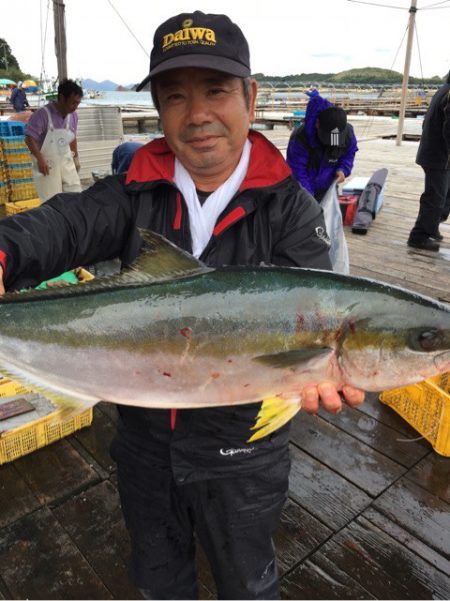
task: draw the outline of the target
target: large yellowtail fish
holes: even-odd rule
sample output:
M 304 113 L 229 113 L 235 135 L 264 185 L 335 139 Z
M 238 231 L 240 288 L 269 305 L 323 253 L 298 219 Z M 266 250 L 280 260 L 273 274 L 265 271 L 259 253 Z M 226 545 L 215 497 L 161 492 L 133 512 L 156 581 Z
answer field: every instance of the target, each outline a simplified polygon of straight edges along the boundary
M 122 275 L 72 287 L 6 295 L 0 299 L 0 372 L 44 394 L 66 410 L 91 406 L 100 401 L 151 408 L 195 408 L 253 403 L 267 398 L 258 426 L 264 435 L 288 420 L 300 408 L 299 394 L 305 384 L 331 380 L 339 390 L 345 383 L 371 392 L 410 384 L 450 370 L 450 307 L 409 291 L 370 280 L 322 271 L 279 267 L 227 267 L 212 270 L 156 234 L 141 232 L 147 246 L 134 269 Z

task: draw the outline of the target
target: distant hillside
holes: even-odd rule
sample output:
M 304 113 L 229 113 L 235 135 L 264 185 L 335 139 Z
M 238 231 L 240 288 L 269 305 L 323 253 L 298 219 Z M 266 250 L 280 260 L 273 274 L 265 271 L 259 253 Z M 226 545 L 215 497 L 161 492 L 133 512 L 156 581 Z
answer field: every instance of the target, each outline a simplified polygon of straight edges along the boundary
M 316 84 L 322 83 L 345 84 L 393 85 L 397 84 L 401 84 L 403 76 L 400 72 L 385 69 L 370 67 L 353 69 L 340 72 L 335 74 L 329 73 L 303 73 L 295 75 L 281 76 L 267 76 L 262 73 L 258 73 L 253 75 L 257 80 L 263 83 L 294 85 L 295 83 Z M 408 82 L 412 85 L 430 84 L 435 85 L 441 85 L 444 81 L 446 74 L 441 77 L 436 75 L 431 78 L 422 79 L 415 77 L 410 77 Z
M 391 70 L 371 67 L 347 70 L 337 73 L 307 73 L 295 74 L 284 76 L 277 76 L 267 75 L 260 73 L 253 74 L 253 77 L 262 84 L 285 85 L 305 84 L 318 86 L 327 83 L 337 85 L 353 84 L 358 85 L 394 85 L 401 84 L 403 75 L 399 72 Z M 100 82 L 90 79 L 83 79 L 82 84 L 83 88 L 87 89 L 100 91 L 133 90 L 137 84 L 133 84 L 123 85 L 107 80 Z M 410 85 L 441 85 L 444 81 L 446 74 L 441 77 L 437 75 L 423 80 L 421 78 L 411 77 L 409 81 Z M 148 85 L 146 89 L 150 89 Z
M 88 90 L 105 91 L 115 91 L 120 85 L 109 80 L 105 80 L 101 82 L 96 81 L 91 79 L 82 79 L 81 84 L 83 88 Z

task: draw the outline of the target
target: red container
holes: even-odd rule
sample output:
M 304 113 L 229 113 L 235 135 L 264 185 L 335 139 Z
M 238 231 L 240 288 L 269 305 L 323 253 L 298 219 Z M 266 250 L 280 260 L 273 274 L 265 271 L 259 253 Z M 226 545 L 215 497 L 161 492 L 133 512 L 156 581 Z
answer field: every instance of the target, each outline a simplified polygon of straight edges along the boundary
M 352 225 L 356 214 L 358 204 L 359 196 L 355 195 L 344 194 L 339 196 L 339 203 L 342 215 L 344 225 Z

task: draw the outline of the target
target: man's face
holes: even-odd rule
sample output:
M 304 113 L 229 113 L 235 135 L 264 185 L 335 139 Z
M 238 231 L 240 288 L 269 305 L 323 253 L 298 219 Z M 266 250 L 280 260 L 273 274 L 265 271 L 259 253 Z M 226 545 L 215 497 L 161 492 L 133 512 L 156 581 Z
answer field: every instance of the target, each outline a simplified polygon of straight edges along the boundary
M 187 68 L 170 71 L 159 76 L 156 81 L 156 92 L 160 107 L 160 117 L 168 145 L 190 174 L 196 184 L 203 186 L 203 190 L 208 191 L 207 182 L 211 182 L 211 189 L 228 178 L 239 161 L 253 115 L 256 95 L 256 82 L 252 81 L 250 88 L 250 104 L 248 108 L 244 95 L 242 79 L 224 74 L 214 70 Z
M 78 107 L 82 99 L 79 95 L 71 94 L 65 99 L 64 96 L 60 96 L 61 107 L 64 113 L 67 114 L 74 112 Z

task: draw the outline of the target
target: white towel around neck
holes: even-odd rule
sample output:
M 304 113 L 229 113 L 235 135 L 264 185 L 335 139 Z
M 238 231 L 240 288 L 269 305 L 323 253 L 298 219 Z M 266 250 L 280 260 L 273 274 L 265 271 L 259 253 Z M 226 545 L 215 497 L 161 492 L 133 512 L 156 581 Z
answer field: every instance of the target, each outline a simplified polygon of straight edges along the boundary
M 251 147 L 251 142 L 247 139 L 238 165 L 230 176 L 219 188 L 209 195 L 203 205 L 199 201 L 195 185 L 190 175 L 179 160 L 175 157 L 174 182 L 182 194 L 188 207 L 193 254 L 196 258 L 200 256 L 210 239 L 218 217 L 227 206 L 238 190 L 247 173 Z

